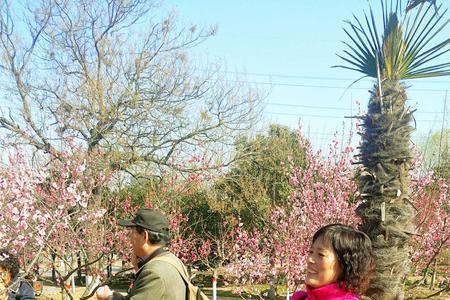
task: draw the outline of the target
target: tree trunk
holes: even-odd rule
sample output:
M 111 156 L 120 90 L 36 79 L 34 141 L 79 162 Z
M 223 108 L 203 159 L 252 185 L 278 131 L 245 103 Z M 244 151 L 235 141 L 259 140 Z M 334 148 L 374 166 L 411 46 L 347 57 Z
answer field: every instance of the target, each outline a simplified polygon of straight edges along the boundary
M 82 276 L 82 267 L 81 254 L 79 251 L 77 254 L 77 275 L 79 280 L 81 280 Z
M 381 86 L 376 85 L 373 89 L 368 108 L 368 112 L 363 121 L 364 130 L 360 154 L 360 162 L 363 166 L 359 180 L 359 188 L 363 201 L 356 211 L 362 219 L 361 229 L 368 234 L 372 241 L 376 260 L 376 272 L 367 293 L 372 299 L 403 299 L 403 281 L 409 270 L 409 264 L 408 243 L 411 235 L 414 231 L 413 219 L 414 215 L 414 210 L 409 199 L 410 195 L 409 180 L 410 161 L 412 157 L 410 149 L 410 136 L 413 129 L 409 124 L 412 119 L 412 114 L 405 105 L 406 95 L 404 88 L 400 82 L 385 80 Z
M 430 289 L 432 290 L 434 289 L 436 284 L 437 268 L 437 258 L 435 258 L 433 265 L 433 269 L 431 281 L 430 285 Z
M 111 252 L 110 254 L 106 255 L 106 268 L 107 278 L 111 278 L 113 275 L 112 270 L 112 265 L 114 260 L 113 255 Z M 104 267 L 101 264 L 100 268 Z
M 55 265 L 56 259 L 56 254 L 52 253 L 51 255 L 52 263 L 52 280 L 55 284 L 56 282 L 56 269 Z

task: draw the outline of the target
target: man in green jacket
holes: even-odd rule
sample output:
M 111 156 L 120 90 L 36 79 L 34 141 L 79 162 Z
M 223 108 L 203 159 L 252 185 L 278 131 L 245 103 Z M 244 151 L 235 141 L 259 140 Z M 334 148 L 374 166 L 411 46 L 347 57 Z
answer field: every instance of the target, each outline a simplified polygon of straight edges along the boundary
M 154 260 L 155 257 L 161 258 L 162 257 L 168 258 L 172 262 L 178 265 L 181 269 L 185 269 L 183 263 L 173 254 L 168 250 L 167 246 L 170 240 L 169 227 L 169 223 L 166 217 L 160 211 L 153 209 L 140 209 L 132 220 L 119 220 L 118 225 L 130 227 L 130 238 L 133 254 L 137 259 L 135 279 L 132 286 L 129 291 L 127 296 L 124 296 L 119 293 L 111 291 L 108 286 L 100 287 L 97 291 L 97 299 L 102 300 L 120 300 L 124 299 L 137 300 L 151 299 L 154 300 L 186 300 L 186 286 L 181 276 L 175 267 L 171 264 L 162 260 Z

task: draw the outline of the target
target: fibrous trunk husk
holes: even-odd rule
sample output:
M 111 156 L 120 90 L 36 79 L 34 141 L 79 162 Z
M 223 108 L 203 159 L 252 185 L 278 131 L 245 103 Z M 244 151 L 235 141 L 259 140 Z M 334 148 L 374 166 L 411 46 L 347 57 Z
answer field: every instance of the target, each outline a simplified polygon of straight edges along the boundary
M 404 87 L 401 82 L 394 80 L 386 80 L 381 83 L 381 88 L 377 85 L 372 89 L 368 108 L 368 112 L 363 121 L 364 131 L 362 135 L 362 140 L 360 162 L 363 166 L 359 182 L 359 188 L 363 201 L 356 211 L 362 219 L 361 229 L 368 234 L 372 241 L 376 258 L 376 273 L 366 294 L 373 299 L 403 299 L 403 281 L 409 270 L 409 255 L 408 242 L 414 230 L 413 220 L 414 214 L 414 209 L 410 201 L 409 176 L 410 162 L 412 158 L 410 146 L 410 138 L 413 128 L 410 124 L 412 117 L 412 113 L 406 106 L 406 95 Z M 381 89 L 382 96 L 378 95 Z

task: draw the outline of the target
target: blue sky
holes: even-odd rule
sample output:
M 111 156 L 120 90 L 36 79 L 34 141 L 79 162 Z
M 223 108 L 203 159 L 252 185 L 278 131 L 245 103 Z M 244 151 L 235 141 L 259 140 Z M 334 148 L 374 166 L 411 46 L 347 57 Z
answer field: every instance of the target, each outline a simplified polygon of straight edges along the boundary
M 182 24 L 195 24 L 199 26 L 218 26 L 217 34 L 196 48 L 193 53 L 192 60 L 220 59 L 225 65 L 229 76 L 234 72 L 246 73 L 245 81 L 254 82 L 271 92 L 265 101 L 263 120 L 260 125 L 261 131 L 268 123 L 278 123 L 295 128 L 301 123 L 304 133 L 309 136 L 316 148 L 326 148 L 335 132 L 347 134 L 350 129 L 350 119 L 343 117 L 356 114 L 357 102 L 365 109 L 368 97 L 368 90 L 373 85 L 370 79 L 361 80 L 345 92 L 345 87 L 361 76 L 358 73 L 330 67 L 341 62 L 336 54 L 341 52 L 343 48 L 341 41 L 347 39 L 342 29 L 345 19 L 351 19 L 353 13 L 360 17 L 363 10 L 368 10 L 368 2 L 364 0 L 299 0 L 295 1 L 243 0 L 214 1 L 196 0 L 167 0 L 163 2 L 163 11 L 177 13 L 178 19 Z M 450 78 L 440 78 L 407 82 L 411 86 L 408 91 L 410 107 L 416 108 L 417 130 L 414 136 L 414 141 L 420 144 L 425 142 L 429 131 L 440 131 L 443 121 L 444 101 L 446 90 L 450 88 Z M 371 1 L 377 9 L 379 1 Z M 450 26 L 446 33 L 450 34 Z

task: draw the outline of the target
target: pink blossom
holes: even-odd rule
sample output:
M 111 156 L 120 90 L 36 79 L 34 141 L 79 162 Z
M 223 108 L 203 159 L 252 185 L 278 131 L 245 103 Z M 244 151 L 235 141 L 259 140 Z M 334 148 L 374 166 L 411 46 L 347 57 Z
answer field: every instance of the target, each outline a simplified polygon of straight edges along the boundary
M 334 141 L 330 147 L 330 158 L 324 158 L 320 150 L 314 153 L 310 145 L 300 135 L 299 140 L 299 147 L 305 150 L 306 156 L 306 168 L 302 169 L 296 166 L 292 166 L 291 184 L 295 189 L 288 199 L 289 203 L 283 207 L 273 207 L 269 213 L 270 218 L 268 227 L 262 231 L 256 230 L 248 232 L 244 230 L 241 224 L 237 225 L 233 261 L 227 268 L 227 274 L 232 278 L 241 283 L 264 283 L 271 282 L 275 278 L 285 277 L 288 281 L 290 286 L 296 286 L 304 280 L 305 261 L 310 245 L 310 240 L 314 232 L 323 225 L 336 222 L 357 225 L 359 220 L 354 211 L 358 202 L 349 203 L 357 189 L 352 177 L 354 170 L 351 164 L 352 151 L 350 147 L 345 148 L 343 153 L 338 152 L 338 142 Z

